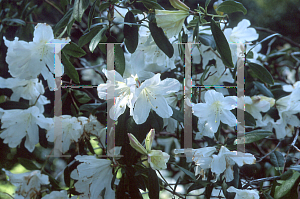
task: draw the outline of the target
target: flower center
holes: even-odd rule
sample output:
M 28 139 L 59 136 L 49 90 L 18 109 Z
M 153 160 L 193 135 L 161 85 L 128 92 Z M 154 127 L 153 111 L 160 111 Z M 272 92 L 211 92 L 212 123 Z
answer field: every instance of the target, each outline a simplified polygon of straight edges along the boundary
M 215 123 L 217 123 L 217 117 L 220 113 L 220 109 L 221 105 L 222 105 L 220 101 L 215 101 L 212 105 L 212 107 L 215 113 Z

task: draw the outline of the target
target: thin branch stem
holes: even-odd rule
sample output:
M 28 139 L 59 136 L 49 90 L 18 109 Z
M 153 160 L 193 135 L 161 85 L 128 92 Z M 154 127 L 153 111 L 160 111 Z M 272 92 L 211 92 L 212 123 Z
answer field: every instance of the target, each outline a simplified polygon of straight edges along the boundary
M 63 15 L 65 14 L 58 8 L 58 7 L 48 0 L 45 0 L 45 2 L 46 2 L 56 9 L 57 11 Z
M 247 187 L 253 184 L 258 183 L 264 181 L 270 181 L 282 178 L 279 176 L 274 176 L 272 177 L 262 178 L 253 180 L 249 182 L 241 188 L 243 189 L 247 189 Z
M 279 141 L 275 148 L 273 150 L 262 157 L 257 161 L 256 160 L 257 163 L 260 162 L 265 158 L 275 151 L 279 146 L 281 142 L 282 141 Z

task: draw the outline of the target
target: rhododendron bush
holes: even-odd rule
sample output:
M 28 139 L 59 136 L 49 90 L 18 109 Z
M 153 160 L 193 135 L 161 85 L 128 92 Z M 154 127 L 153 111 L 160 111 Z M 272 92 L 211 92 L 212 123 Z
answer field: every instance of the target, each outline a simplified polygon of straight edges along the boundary
M 12 2 L 0 1 L 3 8 L 0 13 L 1 49 L 0 106 L 0 121 L 1 171 L 0 198 L 24 198 L 28 199 L 75 198 L 109 199 L 118 198 L 226 198 L 230 199 L 287 198 L 295 199 L 299 197 L 300 169 L 299 131 L 300 127 L 300 45 L 285 36 L 275 32 L 263 38 L 259 37 L 259 32 L 248 19 L 241 19 L 236 26 L 231 26 L 232 12 L 247 16 L 247 9 L 241 2 L 232 0 L 204 1 L 192 4 L 178 0 L 170 0 L 162 4 L 157 0 L 122 1 L 78 0 L 46 1 L 37 5 L 32 1 L 21 0 Z M 272 47 L 274 40 L 285 40 L 287 44 L 280 49 Z M 37 13 L 43 13 L 46 18 L 39 17 Z M 53 11 L 53 17 L 47 14 L 49 10 Z M 261 51 L 266 46 L 267 52 Z

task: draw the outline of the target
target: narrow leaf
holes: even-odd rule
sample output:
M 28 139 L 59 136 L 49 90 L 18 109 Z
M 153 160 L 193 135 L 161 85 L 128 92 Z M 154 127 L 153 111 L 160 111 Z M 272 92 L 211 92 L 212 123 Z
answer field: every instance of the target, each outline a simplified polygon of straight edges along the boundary
M 76 71 L 74 66 L 73 65 L 66 56 L 64 52 L 61 53 L 62 63 L 64 64 L 64 68 L 65 72 L 75 83 L 79 83 L 79 76 L 77 71 Z
M 115 44 L 114 46 L 115 58 L 115 69 L 122 77 L 125 69 L 125 61 L 124 52 L 120 45 L 119 44 Z
M 136 1 L 138 2 L 142 2 L 147 9 L 155 9 L 164 10 L 164 8 L 159 4 L 155 1 L 153 0 L 142 0 L 140 1 Z
M 10 19 L 6 18 L 1 21 L 3 22 L 14 23 L 19 24 L 25 26 L 26 25 L 25 21 L 24 21 L 20 19 Z
M 96 48 L 98 44 L 101 40 L 104 35 L 105 35 L 107 28 L 107 26 L 106 26 L 104 27 L 103 27 L 91 41 L 89 45 L 89 48 L 91 52 L 93 52 L 95 48 Z
M 211 0 L 206 0 L 205 4 L 205 8 L 207 11 L 207 8 Z
M 250 68 L 259 79 L 263 82 L 274 85 L 274 80 L 272 76 L 268 70 L 264 67 L 258 64 L 254 63 L 249 63 L 249 66 Z
M 25 158 L 18 158 L 18 162 L 24 167 L 28 170 L 38 170 L 41 168 L 39 168 L 32 162 L 33 161 Z
M 293 194 L 294 190 L 293 192 L 294 189 L 296 193 L 299 182 L 300 173 L 296 171 L 293 171 L 293 175 L 287 180 L 283 182 L 280 186 L 275 187 L 275 190 L 274 199 L 291 198 L 297 198 L 295 197 L 283 197 L 288 195 L 290 194 Z
M 71 8 L 55 26 L 53 30 L 54 34 L 56 34 L 60 29 L 65 27 L 65 25 L 66 27 L 69 21 L 71 16 L 72 16 L 73 8 Z
M 125 44 L 127 48 L 130 53 L 134 53 L 138 45 L 138 26 L 132 25 L 132 26 L 125 24 L 124 27 L 123 31 L 125 40 Z M 131 23 L 136 23 L 135 17 L 131 11 L 128 11 L 126 15 L 125 14 L 124 22 Z
M 258 129 L 260 130 L 256 130 L 249 132 L 245 133 L 245 140 L 239 139 L 237 139 L 235 143 L 239 144 L 243 144 L 246 143 L 244 144 L 255 142 L 264 138 L 273 134 L 273 133 L 269 131 L 262 130 Z
M 69 43 L 71 44 L 64 45 L 66 46 L 61 50 L 68 55 L 75 57 L 81 57 L 85 55 L 87 53 L 82 49 L 78 46 L 78 45 L 73 42 Z
M 247 12 L 247 9 L 242 5 L 244 4 L 234 1 L 224 1 L 224 2 L 220 4 L 217 8 L 217 11 L 220 12 L 228 13 L 239 12 L 243 12 L 244 16 Z
M 245 121 L 245 125 L 248 126 L 256 126 L 256 122 L 254 118 L 251 114 L 246 111 L 244 113 Z
M 74 95 L 74 96 L 79 103 L 83 104 L 88 102 L 92 99 L 88 96 L 88 94 L 82 91 L 76 90 L 72 90 L 72 91 Z
M 194 174 L 195 173 L 193 173 L 190 171 L 184 168 L 177 165 L 177 164 L 173 164 L 176 166 L 181 170 L 187 175 L 193 179 L 194 180 L 196 180 L 196 178 Z
M 273 166 L 278 168 L 279 166 L 279 168 L 284 166 L 285 161 L 283 156 L 281 152 L 277 151 L 274 151 L 274 152 L 270 154 L 270 160 Z
M 81 47 L 92 40 L 97 34 L 101 29 L 101 26 L 95 26 L 95 27 L 91 29 L 88 33 L 86 33 L 80 37 L 78 42 L 78 46 Z
M 95 0 L 90 10 L 88 17 L 88 25 L 87 23 L 88 27 L 89 32 L 90 31 L 90 27 L 92 23 L 94 13 L 96 4 L 98 1 L 99 0 Z
M 231 68 L 234 68 L 234 65 L 232 61 L 232 57 L 230 48 L 225 36 L 224 35 L 224 34 L 217 24 L 216 24 L 214 20 L 212 18 L 211 23 L 211 30 L 216 43 L 217 49 L 220 54 L 222 60 L 224 64 L 225 65 Z
M 270 90 L 263 84 L 259 82 L 255 81 L 253 83 L 262 94 L 268 97 L 270 97 L 274 98 L 274 96 Z
M 148 182 L 149 198 L 152 199 L 159 199 L 159 194 L 160 188 L 157 174 L 156 173 L 154 169 L 150 168 L 148 170 Z
M 169 41 L 165 34 L 164 33 L 162 29 L 163 28 L 159 28 L 156 23 L 151 23 L 153 22 L 149 23 L 149 28 L 152 36 L 155 42 L 160 49 L 170 58 L 172 57 L 174 53 L 174 49 L 172 45 Z

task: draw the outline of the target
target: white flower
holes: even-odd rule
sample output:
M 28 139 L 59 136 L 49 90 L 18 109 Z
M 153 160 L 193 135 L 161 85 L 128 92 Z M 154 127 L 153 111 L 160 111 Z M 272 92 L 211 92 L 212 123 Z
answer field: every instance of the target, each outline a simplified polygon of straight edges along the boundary
M 145 149 L 135 137 L 135 136 L 129 133 L 128 134 L 129 139 L 130 141 L 130 145 L 136 150 L 140 153 L 147 157 L 149 163 L 152 169 L 159 170 L 165 169 L 167 168 L 166 164 L 171 156 L 164 152 L 163 152 L 160 150 L 151 150 L 152 146 L 153 138 L 154 140 L 155 133 L 154 129 L 151 129 L 149 133 L 148 133 L 145 141 L 146 149 Z M 143 160 L 143 155 L 142 158 Z
M 68 194 L 66 190 L 62 190 L 60 191 L 53 191 L 49 194 L 44 196 L 44 197 L 41 198 L 43 199 L 69 199 L 69 198 Z M 77 199 L 77 196 L 73 196 L 70 198 L 74 199 Z
M 94 156 L 88 156 L 86 155 L 82 156 L 78 155 L 74 158 L 82 163 L 71 173 L 71 178 L 78 180 L 74 185 L 77 192 L 82 193 L 81 198 L 87 199 L 91 198 L 96 199 L 102 199 L 101 193 L 105 188 L 105 193 L 103 198 L 108 199 L 115 198 L 115 191 L 111 189 L 111 183 L 113 176 L 112 161 L 108 159 L 98 159 Z
M 133 105 L 135 101 L 135 97 L 134 95 L 136 87 L 136 83 L 135 79 L 131 77 L 129 78 L 123 79 L 123 78 L 117 71 L 113 70 L 108 71 L 104 70 L 102 71 L 105 73 L 108 80 L 106 84 L 101 84 L 97 87 L 98 95 L 100 99 L 114 100 L 115 99 L 116 100 L 114 105 L 113 105 L 109 111 L 109 115 L 113 120 L 117 120 L 119 116 L 125 112 L 127 105 L 130 109 L 130 115 L 134 114 L 133 113 Z M 107 90 L 114 91 L 114 95 L 112 96 L 107 96 Z
M 101 124 L 97 119 L 96 117 L 91 114 L 86 124 L 84 124 L 84 132 L 92 134 L 97 136 L 100 140 L 103 146 L 105 146 L 106 134 L 106 127 Z
M 84 117 L 73 117 L 69 115 L 63 115 L 59 118 L 57 117 L 52 120 L 52 123 L 50 127 L 48 127 L 47 138 L 48 142 L 59 142 L 58 136 L 62 136 L 62 152 L 64 153 L 69 150 L 69 145 L 70 147 L 71 142 L 77 142 L 82 135 L 83 133 L 83 128 L 85 123 L 87 123 L 88 118 Z M 54 127 L 56 118 L 61 120 L 62 129 L 61 131 L 62 135 L 58 133 L 61 133 L 59 132 L 54 132 Z
M 252 115 L 255 119 L 260 120 L 262 120 L 262 116 L 260 112 L 266 112 L 275 104 L 275 100 L 273 98 L 269 98 L 264 96 L 254 96 L 250 98 L 249 96 L 245 96 L 244 98 L 245 106 L 245 110 Z
M 49 178 L 47 175 L 41 174 L 41 171 L 37 170 L 30 172 L 18 174 L 14 174 L 9 171 L 2 169 L 6 174 L 9 178 L 9 180 L 13 185 L 17 187 L 16 191 L 17 197 L 27 199 L 35 198 L 40 194 L 41 186 L 42 185 L 50 184 L 49 183 Z
M 235 151 L 229 151 L 226 147 L 222 146 L 219 151 L 218 155 L 213 155 L 213 158 L 211 162 L 211 171 L 219 175 L 225 171 L 225 174 L 226 182 L 230 182 L 234 179 L 233 174 L 233 166 L 235 163 L 240 167 L 244 165 L 245 164 L 255 164 L 256 159 L 255 158 L 252 154 L 248 153 L 244 153 Z
M 164 97 L 164 95 L 170 94 L 170 93 L 179 91 L 180 87 L 180 84 L 178 80 L 170 78 L 168 78 L 162 81 L 160 79 L 160 74 L 157 74 L 151 78 L 144 81 L 140 87 L 136 89 L 135 95 L 137 96 L 133 112 L 133 118 L 136 124 L 140 124 L 144 123 L 147 119 L 151 109 L 153 109 L 160 117 L 164 118 L 168 118 L 172 116 L 173 112 L 171 108 Z
M 230 110 L 231 110 L 237 107 L 237 98 L 236 96 L 232 96 L 224 97 L 223 94 L 217 92 L 213 90 L 210 90 L 205 93 L 205 103 L 199 103 L 195 105 L 192 107 L 194 115 L 198 117 L 201 121 L 207 121 L 208 124 L 210 129 L 214 132 L 216 132 L 220 124 L 220 121 L 231 126 L 235 126 L 237 121 L 234 115 Z
M 4 143 L 6 143 L 12 148 L 16 147 L 21 143 L 22 139 L 26 136 L 25 147 L 31 152 L 34 150 L 35 146 L 39 141 L 39 130 L 38 125 L 42 128 L 46 129 L 51 122 L 51 118 L 45 118 L 43 114 L 39 111 L 41 110 L 35 106 L 34 106 L 24 110 L 15 109 L 11 110 L 5 110 L 1 120 L 2 124 L 2 129 L 6 129 L 0 134 L 0 138 L 4 139 Z
M 49 89 L 52 90 L 55 88 L 55 82 L 53 77 L 54 69 L 54 46 L 49 43 L 66 43 L 70 42 L 70 38 L 60 39 L 54 39 L 52 28 L 48 25 L 44 23 L 39 23 L 35 28 L 33 42 L 18 41 L 20 39 L 16 37 L 14 41 L 9 41 L 4 37 L 5 44 L 8 48 L 6 59 L 9 68 L 9 72 L 13 77 L 17 77 L 23 79 L 32 79 L 36 78 L 41 73 L 44 78 L 48 83 Z M 48 67 L 47 69 L 46 64 Z
M 228 42 L 239 43 L 251 42 L 252 41 L 257 40 L 259 36 L 254 28 L 248 28 L 251 24 L 249 20 L 245 19 L 244 19 L 240 22 L 239 22 L 237 26 L 232 29 L 231 28 L 227 28 L 224 30 L 224 34 Z
M 236 194 L 234 199 L 259 199 L 259 194 L 257 190 L 246 190 L 236 189 L 236 188 L 232 186 L 227 189 L 227 192 L 235 192 Z
M 42 114 L 44 111 L 44 105 L 50 103 L 50 102 L 46 97 L 42 95 L 45 91 L 42 82 L 37 79 L 32 79 L 28 80 L 16 78 L 10 78 L 4 79 L 0 77 L 0 81 L 4 82 L 3 83 L 3 87 L 0 84 L 0 88 L 4 88 L 8 88 L 12 89 L 13 93 L 10 98 L 11 101 L 18 101 L 21 97 L 24 99 L 29 100 L 29 105 L 34 105 L 41 109 Z
M 184 25 L 184 21 L 187 16 L 189 16 L 189 11 L 183 10 L 159 10 L 155 9 L 155 19 L 156 17 L 157 26 L 162 28 L 166 34 L 168 38 L 170 38 L 174 36 L 177 36 L 181 30 L 183 25 Z

